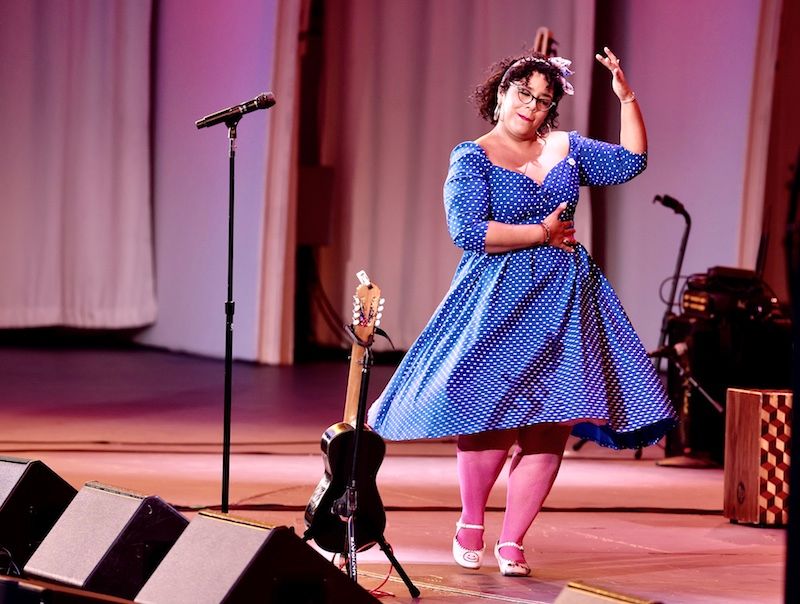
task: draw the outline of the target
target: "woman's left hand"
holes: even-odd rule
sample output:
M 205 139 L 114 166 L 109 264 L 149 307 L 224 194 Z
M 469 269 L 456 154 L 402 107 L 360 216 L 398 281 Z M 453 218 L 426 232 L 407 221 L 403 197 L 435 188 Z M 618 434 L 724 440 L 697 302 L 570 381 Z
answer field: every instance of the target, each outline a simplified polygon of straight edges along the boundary
M 633 93 L 627 82 L 623 71 L 620 65 L 620 61 L 612 51 L 608 47 L 604 47 L 605 57 L 598 53 L 594 57 L 612 73 L 612 89 L 620 101 L 625 101 L 631 98 Z

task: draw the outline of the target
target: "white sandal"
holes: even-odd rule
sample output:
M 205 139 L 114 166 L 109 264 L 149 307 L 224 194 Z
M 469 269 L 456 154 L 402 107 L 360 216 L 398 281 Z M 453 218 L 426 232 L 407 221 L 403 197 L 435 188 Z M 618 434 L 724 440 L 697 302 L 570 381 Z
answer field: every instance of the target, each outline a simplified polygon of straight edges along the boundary
M 480 550 L 473 550 L 464 548 L 457 540 L 458 532 L 461 528 L 480 530 L 484 530 L 484 525 L 478 525 L 462 523 L 460 520 L 456 522 L 456 533 L 453 539 L 452 551 L 454 560 L 462 567 L 470 569 L 477 569 L 481 566 L 485 549 L 485 542 L 482 546 Z
M 531 572 L 530 566 L 525 562 L 521 562 L 504 558 L 499 551 L 501 547 L 514 547 L 524 553 L 524 547 L 515 542 L 505 542 L 501 543 L 497 542 L 494 548 L 494 552 L 499 568 L 501 574 L 505 576 L 528 576 Z

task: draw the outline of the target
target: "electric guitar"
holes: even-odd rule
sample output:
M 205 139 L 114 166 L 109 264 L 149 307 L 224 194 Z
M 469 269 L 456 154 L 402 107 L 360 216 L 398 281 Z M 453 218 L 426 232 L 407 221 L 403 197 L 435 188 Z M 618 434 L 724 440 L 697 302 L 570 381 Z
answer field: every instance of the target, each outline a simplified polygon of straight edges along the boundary
M 370 281 L 365 271 L 358 273 L 360 283 L 354 296 L 353 332 L 357 339 L 352 346 L 343 421 L 328 428 L 321 437 L 321 446 L 325 471 L 305 510 L 306 537 L 312 538 L 321 549 L 334 553 L 348 552 L 347 535 L 347 523 L 332 508 L 337 500 L 343 496 L 348 485 L 353 461 L 355 428 L 361 391 L 361 378 L 366 348 L 362 343 L 371 345 L 374 332 L 380 322 L 383 300 L 378 286 Z M 380 436 L 365 425 L 359 439 L 358 464 L 356 471 L 357 505 L 354 517 L 356 548 L 371 546 L 382 537 L 386 522 L 385 512 L 376 484 L 376 477 L 385 453 L 385 443 Z

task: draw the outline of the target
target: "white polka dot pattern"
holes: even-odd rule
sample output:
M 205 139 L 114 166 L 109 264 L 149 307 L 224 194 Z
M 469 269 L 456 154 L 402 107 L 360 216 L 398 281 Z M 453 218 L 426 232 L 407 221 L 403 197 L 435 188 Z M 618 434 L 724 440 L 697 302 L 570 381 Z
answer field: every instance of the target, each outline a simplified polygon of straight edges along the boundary
M 584 421 L 573 426 L 573 433 L 615 448 L 642 446 L 656 441 L 675 424 L 675 415 L 654 368 L 610 284 L 584 248 L 578 245 L 574 254 L 546 245 L 500 254 L 485 254 L 487 220 L 518 224 L 538 223 L 564 201 L 568 202 L 561 219 L 573 217 L 581 184 L 608 185 L 626 182 L 646 168 L 646 155 L 635 155 L 617 145 L 586 139 L 571 131 L 569 154 L 546 175 L 541 185 L 519 173 L 491 164 L 482 148 L 472 141 L 459 144 L 453 151 L 444 193 L 448 227 L 454 243 L 465 250 L 446 296 L 401 363 L 389 384 L 370 410 L 369 421 L 378 433 L 390 440 L 433 438 L 549 422 Z

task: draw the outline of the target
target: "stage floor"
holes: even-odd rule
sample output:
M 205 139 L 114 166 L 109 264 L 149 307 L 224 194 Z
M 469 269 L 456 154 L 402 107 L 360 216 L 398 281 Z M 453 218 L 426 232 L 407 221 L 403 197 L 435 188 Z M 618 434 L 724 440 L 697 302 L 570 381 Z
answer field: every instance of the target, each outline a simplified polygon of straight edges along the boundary
M 667 604 L 765 604 L 782 602 L 785 531 L 731 524 L 722 516 L 723 480 L 722 469 L 665 468 L 654 464 L 664 453 L 658 446 L 647 448 L 639 461 L 629 452 L 613 452 L 588 444 L 576 452 L 569 448 L 553 490 L 525 543 L 534 574 L 528 578 L 503 578 L 489 553 L 482 569 L 470 572 L 452 563 L 450 547 L 459 505 L 453 441 L 390 443 L 377 482 L 387 513 L 386 538 L 427 603 L 482 602 L 552 603 L 569 581 L 577 580 L 618 594 L 659 600 Z M 163 498 L 191 518 L 198 509 L 221 504 L 223 362 L 147 349 L 83 349 L 0 346 L 0 455 L 39 459 L 77 488 L 91 480 Z M 234 363 L 230 492 L 232 514 L 304 532 L 303 511 L 323 471 L 318 438 L 328 426 L 341 420 L 347 373 L 346 353 L 340 361 L 278 368 Z M 391 566 L 377 547 L 358 555 L 360 583 L 368 589 L 379 584 Z M 490 544 L 498 537 L 506 484 L 502 475 L 492 494 L 486 521 L 486 538 Z M 396 595 L 386 602 L 413 602 L 395 572 L 383 589 Z M 371 400 L 389 378 L 393 367 L 375 366 L 371 380 Z

